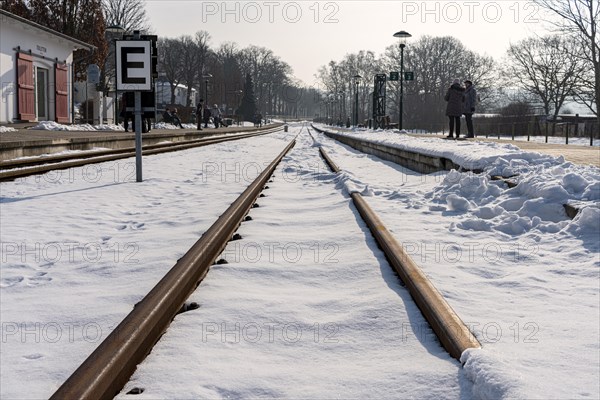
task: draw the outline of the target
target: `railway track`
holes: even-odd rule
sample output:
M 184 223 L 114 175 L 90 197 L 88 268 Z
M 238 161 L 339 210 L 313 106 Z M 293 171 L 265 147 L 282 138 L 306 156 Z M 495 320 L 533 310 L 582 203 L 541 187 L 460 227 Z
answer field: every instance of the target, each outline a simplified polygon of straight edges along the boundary
M 130 148 L 116 149 L 45 157 L 41 158 L 4 161 L 0 162 L 0 182 L 5 181 L 10 181 L 19 178 L 40 174 L 51 171 L 65 169 L 98 163 L 128 158 L 135 156 L 135 147 Z M 257 132 L 247 133 L 221 137 L 213 137 L 184 141 L 151 145 L 144 146 L 142 150 L 143 156 L 183 150 L 215 144 L 230 141 L 243 139 L 277 132 L 283 129 L 279 127 L 270 128 Z
M 143 360 L 163 334 L 173 319 L 184 306 L 186 300 L 204 278 L 217 257 L 232 238 L 234 233 L 258 197 L 280 161 L 295 144 L 295 138 L 285 148 L 235 201 L 140 302 L 136 304 L 131 312 L 110 334 L 58 390 L 53 394 L 52 399 L 109 399 L 114 397 L 122 388 L 138 365 Z
M 175 316 L 180 312 L 198 307 L 193 303 L 187 302 L 190 295 L 194 292 L 229 242 L 236 239 L 235 232 L 245 218 L 283 158 L 295 146 L 295 138 L 284 149 L 211 227 L 203 235 L 145 297 L 53 395 L 52 399 L 76 398 L 81 399 L 112 398 L 120 392 L 140 363 L 149 353 L 167 329 Z M 479 343 L 417 266 L 403 250 L 361 196 L 355 192 L 350 196 L 393 268 L 409 290 L 416 303 L 444 347 L 452 357 L 459 359 L 462 352 L 469 348 L 480 347 Z M 340 172 L 339 168 L 323 148 L 319 146 L 319 151 L 333 172 Z M 129 394 L 143 393 L 143 388 L 135 388 Z M 308 134 L 312 135 L 307 127 Z
M 480 344 L 460 318 L 454 311 L 420 268 L 404 250 L 402 246 L 386 228 L 384 223 L 368 204 L 361 194 L 355 191 L 350 194 L 354 204 L 379 245 L 384 252 L 390 264 L 408 289 L 415 302 L 430 325 L 443 346 L 451 356 L 460 361 L 460 356 L 467 348 L 481 348 Z M 334 173 L 340 173 L 341 169 L 320 145 L 319 151 L 325 162 Z

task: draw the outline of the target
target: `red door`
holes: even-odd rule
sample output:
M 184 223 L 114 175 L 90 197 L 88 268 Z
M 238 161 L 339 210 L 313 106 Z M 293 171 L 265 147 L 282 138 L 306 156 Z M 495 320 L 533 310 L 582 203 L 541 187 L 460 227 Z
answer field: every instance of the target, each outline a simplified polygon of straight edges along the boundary
M 17 55 L 17 88 L 18 86 L 17 97 L 18 101 L 17 110 L 18 119 L 24 121 L 35 121 L 35 103 L 34 86 L 33 63 L 32 56 L 30 55 L 18 52 Z
M 68 92 L 68 81 L 67 83 L 68 70 L 67 65 L 61 64 L 55 64 L 55 114 L 56 122 L 61 123 L 69 123 Z

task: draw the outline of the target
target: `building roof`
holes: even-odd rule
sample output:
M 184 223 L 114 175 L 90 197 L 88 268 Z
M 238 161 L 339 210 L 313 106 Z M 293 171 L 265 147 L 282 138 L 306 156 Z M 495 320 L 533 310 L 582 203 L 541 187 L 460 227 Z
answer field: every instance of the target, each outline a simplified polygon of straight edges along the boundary
M 81 48 L 91 50 L 95 50 L 97 47 L 54 30 L 11 13 L 4 10 L 0 8 L 0 15 L 2 15 L 20 22 L 51 34 L 73 43 L 75 48 Z

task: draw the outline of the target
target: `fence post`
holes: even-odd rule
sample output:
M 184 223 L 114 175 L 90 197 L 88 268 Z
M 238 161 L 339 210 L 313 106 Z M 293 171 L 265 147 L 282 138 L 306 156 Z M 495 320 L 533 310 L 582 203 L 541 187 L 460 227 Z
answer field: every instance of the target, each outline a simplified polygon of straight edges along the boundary
M 511 136 L 513 141 L 515 140 L 515 127 L 516 123 L 514 121 L 512 124 L 512 132 Z
M 547 144 L 548 140 L 549 130 L 548 124 L 548 120 L 546 120 L 545 127 L 545 141 Z
M 569 128 L 570 124 L 568 123 L 566 123 L 566 135 L 565 137 L 566 143 L 564 144 L 568 145 L 569 143 Z
M 530 141 L 530 137 L 531 131 L 530 129 L 531 125 L 529 121 L 527 123 L 527 139 L 528 143 Z

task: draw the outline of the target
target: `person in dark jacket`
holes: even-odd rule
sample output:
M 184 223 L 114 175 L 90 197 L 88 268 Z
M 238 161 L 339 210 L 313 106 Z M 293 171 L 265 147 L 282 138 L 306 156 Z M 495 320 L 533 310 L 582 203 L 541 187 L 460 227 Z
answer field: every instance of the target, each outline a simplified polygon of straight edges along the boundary
M 203 115 L 204 121 L 204 128 L 208 128 L 208 124 L 210 121 L 211 115 L 211 111 L 208 105 L 208 100 L 205 102 L 207 102 L 204 107 L 204 111 Z
M 181 129 L 185 129 L 184 128 L 182 125 L 182 123 L 180 117 L 179 117 L 177 108 L 173 108 L 172 112 L 171 113 L 172 118 L 172 122 L 175 126 L 179 126 Z
M 456 127 L 456 138 L 459 138 L 460 132 L 460 119 L 463 112 L 463 105 L 465 88 L 461 85 L 459 80 L 456 78 L 444 97 L 447 102 L 446 114 L 449 118 L 449 133 L 448 138 L 453 138 L 455 125 Z
M 126 94 L 124 92 L 121 98 L 121 108 L 119 116 L 123 119 L 123 123 L 125 132 L 129 132 L 128 128 L 129 126 L 129 117 L 126 110 L 127 106 L 126 98 Z M 132 128 L 132 131 L 135 131 L 135 128 Z
M 467 138 L 474 138 L 474 133 L 472 117 L 475 111 L 477 100 L 477 93 L 471 81 L 469 80 L 465 80 L 465 99 L 463 105 L 463 114 L 464 112 L 468 133 Z
M 197 130 L 202 130 L 202 125 L 204 118 L 203 114 L 204 112 L 204 100 L 200 99 L 198 104 L 197 105 L 196 110 L 196 114 Z

